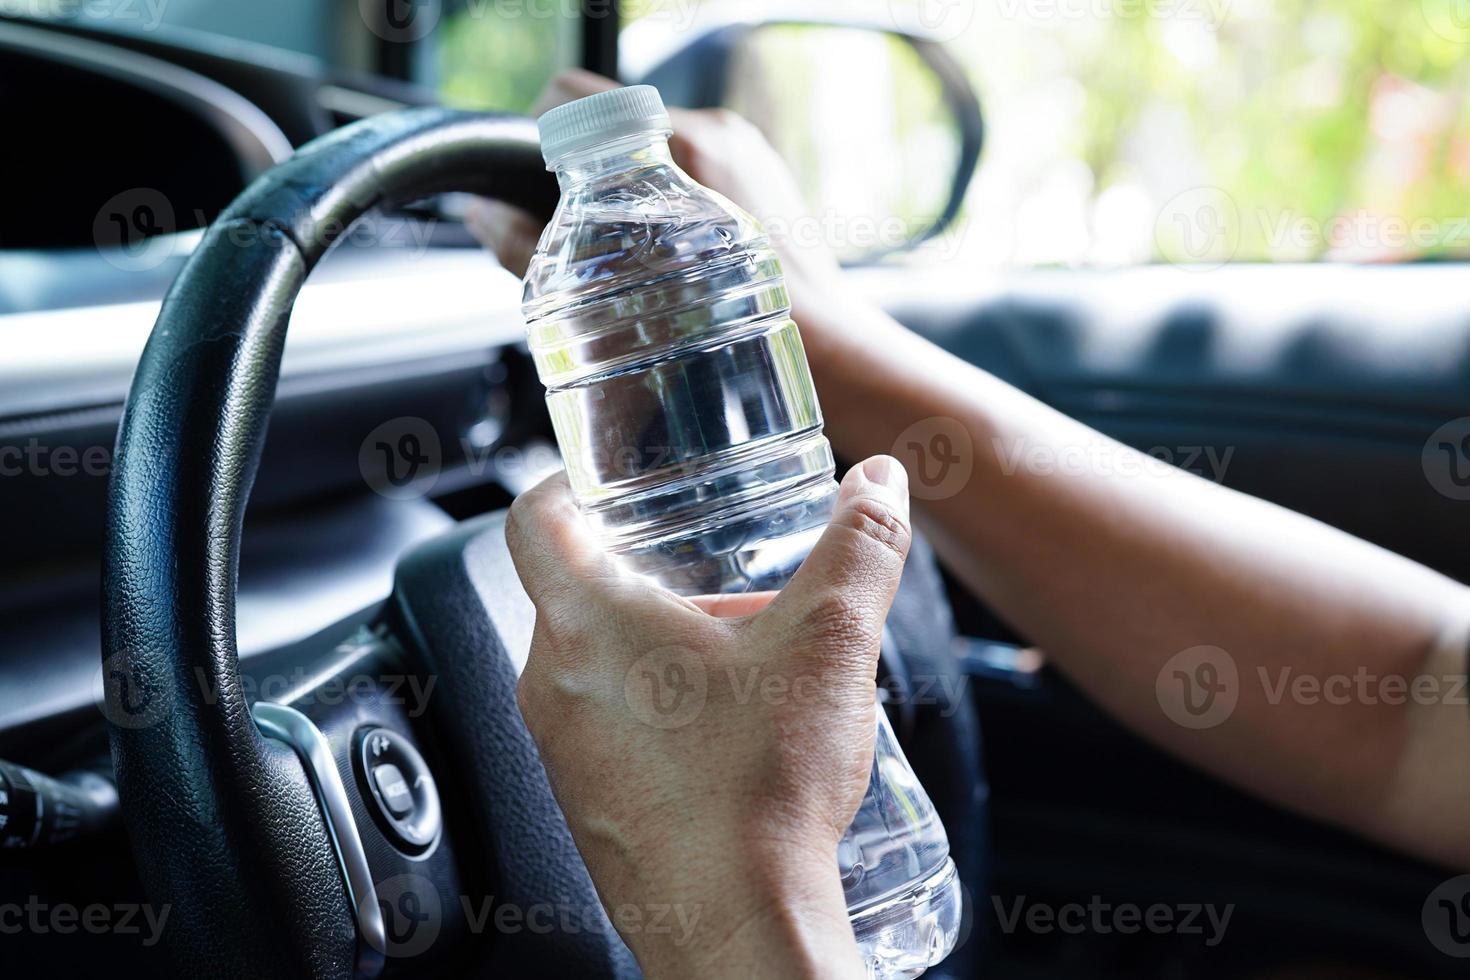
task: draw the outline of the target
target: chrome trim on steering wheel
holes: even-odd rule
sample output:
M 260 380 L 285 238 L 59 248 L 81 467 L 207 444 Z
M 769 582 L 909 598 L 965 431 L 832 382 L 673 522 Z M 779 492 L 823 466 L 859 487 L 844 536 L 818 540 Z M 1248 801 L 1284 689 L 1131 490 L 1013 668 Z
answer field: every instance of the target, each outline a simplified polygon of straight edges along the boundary
M 356 969 L 357 977 L 375 977 L 382 969 L 386 947 L 385 925 L 365 851 L 353 816 L 349 798 L 325 735 L 306 715 L 292 707 L 260 701 L 253 706 L 253 717 L 261 733 L 291 746 L 302 762 L 312 786 L 340 864 L 349 899 L 353 906 L 359 935 L 359 946 Z

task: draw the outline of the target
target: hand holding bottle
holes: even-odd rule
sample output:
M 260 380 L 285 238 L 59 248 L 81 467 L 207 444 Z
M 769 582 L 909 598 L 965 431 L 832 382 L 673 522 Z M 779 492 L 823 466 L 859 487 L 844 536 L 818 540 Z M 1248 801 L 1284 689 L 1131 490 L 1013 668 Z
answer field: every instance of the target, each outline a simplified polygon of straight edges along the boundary
M 606 907 L 649 977 L 863 977 L 836 865 L 836 848 L 868 786 L 875 725 L 874 677 L 882 627 L 899 582 L 909 542 L 907 480 L 901 465 L 877 456 L 850 471 L 842 483 L 833 521 L 795 578 L 781 593 L 684 599 L 621 571 L 595 545 L 563 477 L 555 476 L 515 501 L 506 534 L 521 579 L 538 612 L 531 652 L 518 698 L 557 797 Z M 668 908 L 668 929 L 650 927 L 654 907 Z
M 693 110 L 673 108 L 669 112 L 675 130 L 669 144 L 676 163 L 697 182 L 725 196 L 770 227 L 793 228 L 807 216 L 807 207 L 788 166 L 757 128 L 739 115 L 723 109 Z M 842 341 L 841 328 L 831 310 L 852 301 L 840 284 L 840 268 L 833 253 L 820 241 L 808 241 L 800 235 L 774 239 L 791 297 L 794 318 L 799 324 L 808 353 L 814 362 L 823 362 L 827 345 Z M 523 277 L 542 230 L 541 224 L 526 212 L 497 200 L 475 200 L 465 218 L 470 231 L 512 272 Z M 583 70 L 570 70 L 553 77 L 532 111 L 537 115 L 557 106 L 618 86 L 611 79 Z

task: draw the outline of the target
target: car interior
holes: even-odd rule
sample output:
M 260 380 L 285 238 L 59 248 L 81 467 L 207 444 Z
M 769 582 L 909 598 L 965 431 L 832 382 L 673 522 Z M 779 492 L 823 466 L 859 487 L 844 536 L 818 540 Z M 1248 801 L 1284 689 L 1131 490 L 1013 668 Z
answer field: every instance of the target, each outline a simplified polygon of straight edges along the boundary
M 515 704 L 535 617 L 503 541 L 508 504 L 559 466 L 554 436 L 523 332 L 520 283 L 465 230 L 466 196 L 496 197 L 547 218 L 558 200 L 532 121 L 536 92 L 563 67 L 657 86 L 671 107 L 727 107 L 752 119 L 790 162 L 818 215 L 895 215 L 871 229 L 833 222 L 847 281 L 909 328 L 1089 426 L 1186 469 L 1316 518 L 1463 581 L 1470 569 L 1456 532 L 1464 504 L 1425 479 L 1425 440 L 1470 400 L 1470 322 L 1455 253 L 1307 254 L 1245 229 L 1200 252 L 1150 211 L 1139 259 L 1096 259 L 1056 243 L 1089 230 L 1043 205 L 1079 193 L 1099 223 L 1132 198 L 1037 176 L 1009 226 L 991 222 L 1028 160 L 1009 134 L 1059 125 L 1039 102 L 1004 101 L 997 75 L 1063 75 L 1018 53 L 977 67 L 975 35 L 1032 33 L 1064 47 L 1110 18 L 1184 50 L 1166 17 L 1031 3 L 631 2 L 100 0 L 94 4 L 0 4 L 0 101 L 6 106 L 8 202 L 0 224 L 0 962 L 8 976 L 637 976 L 639 967 L 606 919 Z M 1424 898 L 1453 873 L 1278 808 L 1184 764 L 1110 718 L 950 575 L 920 538 L 890 619 L 878 683 L 903 751 L 941 814 L 965 890 L 964 929 L 934 977 L 1439 978 L 1464 968 L 1425 935 Z M 1334 16 L 1365 35 L 1402 16 L 1436 42 L 1435 19 L 1364 1 L 1333 13 L 1303 2 L 1209 26 L 1223 60 L 1252 25 L 1325 50 Z M 1016 927 L 1016 901 L 1051 907 L 1164 906 L 1199 924 L 1165 930 Z M 1375 68 L 1418 99 L 1464 88 L 1470 48 L 1451 46 L 1413 91 L 1387 40 Z M 1331 109 L 1368 136 L 1409 117 L 1360 101 L 1340 78 Z M 1112 83 L 1148 60 L 1100 41 Z M 1463 202 L 1466 116 L 1455 102 L 1453 162 Z M 1071 78 L 1047 97 L 1079 106 L 1089 93 Z M 1087 159 L 1125 150 L 1070 132 Z M 1277 117 L 1250 102 L 1258 126 L 1295 126 L 1289 106 Z M 386 756 L 407 800 L 379 782 Z M 1203 910 L 1229 909 L 1228 928 L 1212 929 Z

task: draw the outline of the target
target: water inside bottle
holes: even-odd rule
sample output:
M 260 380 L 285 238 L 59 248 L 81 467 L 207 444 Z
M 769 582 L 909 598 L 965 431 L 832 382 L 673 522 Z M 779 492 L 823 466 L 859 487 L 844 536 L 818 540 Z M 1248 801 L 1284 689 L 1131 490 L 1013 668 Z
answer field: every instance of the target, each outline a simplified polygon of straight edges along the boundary
M 564 246 L 555 277 L 574 286 L 600 283 L 596 292 L 527 290 L 529 335 L 572 489 L 605 548 L 628 568 L 685 595 L 778 589 L 793 572 L 830 518 L 835 492 L 834 465 L 777 258 L 749 218 L 645 180 L 638 185 L 651 197 L 638 221 L 628 221 L 626 197 L 614 193 L 577 223 L 591 233 Z M 697 204 L 715 213 L 687 214 Z
M 528 335 L 572 490 L 604 548 L 626 567 L 684 595 L 774 590 L 785 584 L 828 524 L 835 499 L 834 462 L 777 256 L 757 223 L 733 204 L 691 180 L 673 164 L 662 132 L 656 130 L 580 154 L 558 168 L 563 198 L 531 261 L 524 293 Z M 942 825 L 880 711 L 870 787 L 837 853 L 853 929 L 871 978 L 915 977 L 949 953 L 959 932 L 960 886 Z

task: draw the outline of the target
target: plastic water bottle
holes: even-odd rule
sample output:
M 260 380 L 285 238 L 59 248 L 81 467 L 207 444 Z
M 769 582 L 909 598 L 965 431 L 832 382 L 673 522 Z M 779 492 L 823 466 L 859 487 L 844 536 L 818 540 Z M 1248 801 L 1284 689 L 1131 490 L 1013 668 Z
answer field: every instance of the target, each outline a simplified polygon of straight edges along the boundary
M 837 489 L 831 452 L 777 257 L 757 221 L 724 198 L 696 183 L 672 162 L 669 119 L 656 88 L 639 86 L 605 92 L 553 109 L 539 120 L 543 154 L 560 182 L 562 198 L 529 266 L 523 298 L 528 337 L 573 492 L 604 548 L 625 567 L 685 596 L 779 589 L 795 571 L 830 519 Z M 837 855 L 854 930 L 873 978 L 913 977 L 949 953 L 959 930 L 961 892 L 943 828 L 881 713 L 870 787 Z

